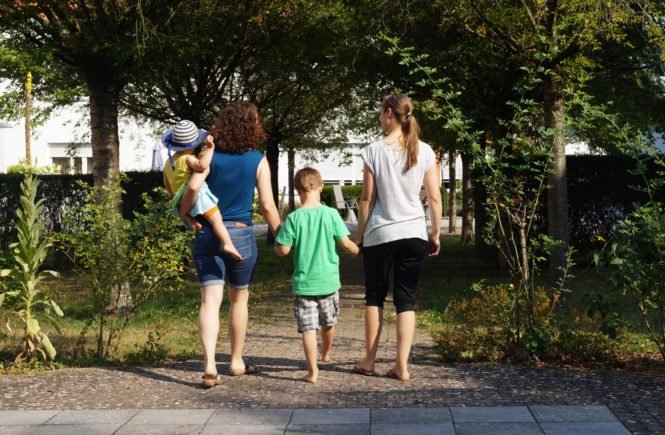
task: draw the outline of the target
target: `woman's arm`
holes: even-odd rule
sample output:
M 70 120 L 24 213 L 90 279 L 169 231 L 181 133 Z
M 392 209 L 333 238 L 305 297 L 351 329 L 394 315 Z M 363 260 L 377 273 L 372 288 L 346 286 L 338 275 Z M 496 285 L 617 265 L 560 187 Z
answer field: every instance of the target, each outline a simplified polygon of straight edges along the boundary
M 264 157 L 260 163 L 257 170 L 257 180 L 256 185 L 259 197 L 259 205 L 261 213 L 271 232 L 276 236 L 278 232 L 281 223 L 279 214 L 274 201 L 271 183 L 271 177 L 270 168 L 266 159 Z
M 364 231 L 369 217 L 374 207 L 376 196 L 376 186 L 374 176 L 369 168 L 365 163 L 363 170 L 363 183 L 359 205 L 359 209 L 358 224 L 355 239 L 356 245 L 360 246 L 363 242 Z
M 440 233 L 442 210 L 441 195 L 439 185 L 439 170 L 437 165 L 435 165 L 425 174 L 424 181 L 424 185 L 427 195 L 428 205 L 428 209 L 431 219 L 431 229 L 429 237 L 430 251 L 430 256 L 438 255 L 440 250 Z

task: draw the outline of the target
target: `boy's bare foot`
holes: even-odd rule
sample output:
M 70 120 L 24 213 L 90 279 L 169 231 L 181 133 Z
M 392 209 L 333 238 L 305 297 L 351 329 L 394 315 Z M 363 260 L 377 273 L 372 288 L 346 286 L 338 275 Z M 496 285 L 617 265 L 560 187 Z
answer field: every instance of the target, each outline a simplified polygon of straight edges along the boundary
M 321 357 L 321 361 L 324 362 L 329 362 L 330 360 L 330 354 L 322 354 Z
M 305 376 L 302 379 L 306 382 L 313 384 L 316 384 L 318 380 L 318 371 L 315 373 L 309 373 Z
M 222 247 L 223 252 L 228 254 L 232 256 L 234 259 L 238 260 L 242 260 L 242 257 L 233 244 L 224 244 L 223 249 Z

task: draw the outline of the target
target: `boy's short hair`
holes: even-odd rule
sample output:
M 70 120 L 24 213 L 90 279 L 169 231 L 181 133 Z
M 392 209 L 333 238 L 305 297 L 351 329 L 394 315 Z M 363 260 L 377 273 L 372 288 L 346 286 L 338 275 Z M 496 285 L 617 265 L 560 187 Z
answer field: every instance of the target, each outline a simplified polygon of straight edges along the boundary
M 305 167 L 297 171 L 294 177 L 294 183 L 296 190 L 300 192 L 305 191 L 313 191 L 319 189 L 323 185 L 323 181 L 321 175 L 319 171 L 313 168 L 309 167 Z

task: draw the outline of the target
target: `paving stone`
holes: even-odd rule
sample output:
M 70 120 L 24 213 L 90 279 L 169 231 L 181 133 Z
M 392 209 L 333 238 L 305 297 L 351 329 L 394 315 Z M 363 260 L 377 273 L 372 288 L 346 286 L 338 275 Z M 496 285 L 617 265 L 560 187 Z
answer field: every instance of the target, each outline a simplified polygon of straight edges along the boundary
M 215 434 L 224 435 L 280 435 L 284 433 L 285 429 L 285 425 L 269 425 L 265 424 L 259 425 L 206 425 L 200 435 L 211 435 Z
M 5 435 L 28 435 L 33 433 L 35 426 L 25 425 L 26 426 L 14 425 L 12 426 L 0 426 L 0 434 Z
M 198 434 L 205 427 L 202 425 L 164 425 L 142 424 L 137 425 L 126 425 L 121 427 L 115 434 L 132 435 L 185 435 Z
M 286 429 L 285 434 L 309 434 L 332 435 L 370 435 L 370 424 L 339 424 L 325 425 L 321 425 L 289 425 Z
M 275 425 L 285 427 L 288 423 L 294 410 L 288 409 L 237 409 L 233 410 L 223 409 L 215 411 L 207 424 L 210 425 Z
M 340 293 L 340 311 L 331 364 L 321 364 L 320 382 L 313 386 L 300 380 L 305 370 L 301 339 L 295 330 L 289 285 L 275 287 L 275 293 L 263 301 L 250 305 L 250 320 L 245 349 L 245 360 L 261 369 L 257 375 L 234 378 L 225 375 L 223 385 L 205 391 L 200 384 L 203 361 L 200 355 L 186 361 L 155 367 L 138 366 L 71 368 L 0 377 L 0 432 L 26 425 L 43 423 L 9 418 L 3 411 L 15 410 L 48 411 L 48 419 L 61 410 L 146 409 L 166 409 L 170 415 L 176 409 L 242 410 L 267 409 L 422 408 L 437 407 L 601 405 L 609 408 L 628 430 L 637 434 L 665 433 L 665 372 L 660 368 L 647 372 L 548 367 L 532 367 L 504 364 L 442 364 L 431 335 L 426 328 L 416 328 L 409 368 L 412 380 L 400 382 L 381 376 L 370 377 L 353 374 L 350 369 L 364 354 L 364 315 L 362 259 L 341 254 L 342 286 Z M 393 365 L 396 348 L 393 304 L 386 304 L 386 313 L 391 319 L 384 327 L 377 355 L 377 372 L 383 374 Z M 230 360 L 230 344 L 227 336 L 221 333 L 218 348 L 218 370 L 225 374 Z M 187 418 L 173 425 L 206 424 L 206 418 Z
M 543 435 L 542 431 L 537 423 L 457 423 L 455 425 L 456 435 L 476 435 L 481 434 L 504 435 Z
M 19 425 L 37 425 L 42 424 L 57 414 L 60 411 L 54 410 L 30 410 L 20 411 L 19 413 L 11 411 L 0 410 L 0 426 Z
M 211 409 L 195 409 L 159 410 L 149 409 L 147 410 L 141 410 L 137 413 L 128 421 L 128 425 L 183 425 L 196 424 L 205 425 L 215 411 Z
M 88 425 L 111 424 L 124 424 L 127 420 L 138 412 L 137 410 L 65 410 L 55 416 L 48 421 L 49 425 L 63 424 L 68 425 Z
M 34 427 L 32 433 L 38 435 L 111 435 L 119 428 L 120 424 L 92 424 L 70 425 L 59 424 L 57 425 L 43 425 Z
M 371 410 L 371 424 L 418 424 L 441 423 L 451 422 L 452 418 L 449 408 L 445 407 L 432 407 L 428 408 L 380 408 Z
M 455 435 L 455 431 L 452 423 L 425 423 L 421 424 L 371 424 L 371 435 L 430 435 L 434 434 L 441 435 Z
M 541 423 L 541 426 L 546 435 L 586 435 L 591 434 L 614 435 L 629 435 L 631 432 L 626 429 L 620 422 L 578 422 L 576 423 Z
M 298 409 L 294 410 L 289 426 L 294 425 L 328 425 L 361 424 L 369 424 L 370 418 L 370 411 L 367 407 L 366 409 L 359 408 L 357 409 Z
M 528 406 L 537 421 L 542 422 L 612 422 L 617 421 L 616 416 L 605 406 L 594 405 L 592 406 Z
M 455 423 L 474 422 L 535 422 L 533 417 L 526 406 L 489 406 L 483 407 L 471 406 L 469 407 L 450 407 Z

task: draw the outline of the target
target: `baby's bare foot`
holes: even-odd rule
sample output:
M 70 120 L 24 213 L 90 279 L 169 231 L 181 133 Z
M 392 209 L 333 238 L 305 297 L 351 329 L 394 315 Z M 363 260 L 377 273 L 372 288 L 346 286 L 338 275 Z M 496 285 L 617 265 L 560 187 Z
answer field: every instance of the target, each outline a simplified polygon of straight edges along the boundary
M 222 251 L 230 255 L 235 259 L 238 260 L 242 260 L 242 257 L 233 244 L 225 244 Z
M 195 231 L 200 231 L 202 227 L 201 223 L 195 218 L 193 216 L 189 215 L 186 215 L 182 216 L 183 220 Z

